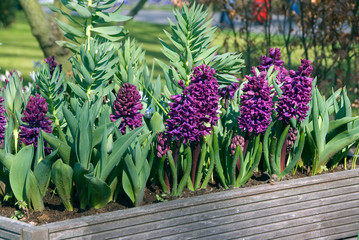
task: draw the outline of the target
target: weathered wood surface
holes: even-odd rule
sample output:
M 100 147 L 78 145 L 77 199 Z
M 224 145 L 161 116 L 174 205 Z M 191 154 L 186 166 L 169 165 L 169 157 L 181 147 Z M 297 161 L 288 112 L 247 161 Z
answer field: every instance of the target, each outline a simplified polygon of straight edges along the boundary
M 19 240 L 19 229 L 23 229 L 23 239 L 109 239 L 113 238 L 120 239 L 227 239 L 339 239 L 356 237 L 359 229 L 359 169 L 281 182 L 274 185 L 269 184 L 248 188 L 243 188 L 190 198 L 91 216 L 42 225 L 41 227 L 32 227 L 28 224 L 19 226 L 14 224 L 8 227 L 0 221 L 0 237 Z
M 26 223 L 3 217 L 0 216 L 0 238 L 3 239 L 19 239 L 21 235 L 21 230 L 26 227 L 31 227 L 31 225 Z
M 356 236 L 359 229 L 359 170 L 353 170 L 282 182 L 271 185 L 265 185 L 248 188 L 236 189 L 219 193 L 136 208 L 44 225 L 49 229 L 49 239 L 105 239 L 109 238 L 130 239 L 322 239 L 336 239 Z

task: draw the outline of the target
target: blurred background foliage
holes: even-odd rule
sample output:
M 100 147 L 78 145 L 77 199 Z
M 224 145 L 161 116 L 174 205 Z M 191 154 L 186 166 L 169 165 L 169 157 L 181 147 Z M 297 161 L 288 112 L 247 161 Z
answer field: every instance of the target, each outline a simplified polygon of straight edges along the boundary
M 282 51 L 282 57 L 289 69 L 296 69 L 302 57 L 312 60 L 314 67 L 313 75 L 318 77 L 319 88 L 329 94 L 331 87 L 338 88 L 346 85 L 354 107 L 359 107 L 358 95 L 359 81 L 359 31 L 358 0 L 200 0 L 196 1 L 206 4 L 215 19 L 213 23 L 219 27 L 214 43 L 221 45 L 220 52 L 233 51 L 242 52 L 246 61 L 246 68 L 243 72 L 243 76 L 248 73 L 251 66 L 259 65 L 261 55 L 265 55 L 270 47 L 280 47 Z M 0 73 L 16 68 L 22 72 L 25 80 L 30 80 L 28 73 L 32 71 L 36 62 L 47 56 L 32 35 L 28 23 L 29 19 L 20 9 L 18 0 L 1 0 L 0 5 L 0 44 Z M 155 58 L 165 60 L 160 50 L 161 46 L 158 39 L 165 36 L 162 30 L 169 27 L 148 22 L 138 22 L 131 20 L 125 25 L 129 32 L 129 36 L 136 38 L 146 51 L 147 62 L 151 66 Z M 125 2 L 124 8 L 128 15 L 142 15 L 141 10 L 152 11 L 169 11 L 175 6 L 181 6 L 189 1 L 177 0 L 133 0 Z M 161 74 L 160 66 L 155 65 L 155 75 Z M 40 3 L 50 2 L 42 0 Z

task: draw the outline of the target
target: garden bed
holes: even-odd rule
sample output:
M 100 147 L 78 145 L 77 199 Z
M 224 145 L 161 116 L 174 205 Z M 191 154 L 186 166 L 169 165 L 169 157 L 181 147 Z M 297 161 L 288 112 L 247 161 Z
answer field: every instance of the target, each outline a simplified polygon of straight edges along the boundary
M 201 239 L 237 238 L 254 239 L 280 239 L 284 238 L 299 239 L 336 239 L 356 237 L 359 227 L 359 169 L 355 169 L 310 177 L 273 183 L 246 188 L 242 188 L 179 200 L 94 215 L 37 226 L 1 217 L 1 225 L 0 236 L 11 239 L 34 239 L 91 239 L 119 238 L 124 239 L 186 239 L 190 238 Z

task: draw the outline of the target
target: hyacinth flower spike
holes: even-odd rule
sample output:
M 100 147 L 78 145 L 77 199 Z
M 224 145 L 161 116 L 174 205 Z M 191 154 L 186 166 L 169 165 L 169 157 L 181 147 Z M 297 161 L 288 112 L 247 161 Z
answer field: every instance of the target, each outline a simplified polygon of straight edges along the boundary
M 202 139 L 211 133 L 213 126 L 216 126 L 218 119 L 217 112 L 219 103 L 218 81 L 214 76 L 215 70 L 204 64 L 194 68 L 191 76 L 191 80 L 186 87 L 184 81 L 179 81 L 179 85 L 184 89 L 182 93 L 171 97 L 169 116 L 165 123 L 166 127 L 165 134 L 169 141 L 176 141 L 173 160 L 176 167 L 178 163 L 180 143 L 187 145 L 186 156 L 188 163 L 185 173 L 192 168 L 192 174 L 190 180 L 189 188 L 193 190 L 196 184 L 199 185 L 198 174 L 199 165 L 198 161 L 205 143 Z M 187 184 L 186 173 L 182 178 L 177 189 L 177 196 L 181 192 L 184 186 L 182 183 Z M 171 175 L 174 175 L 173 170 Z
M 263 143 L 264 145 L 264 157 L 269 171 L 275 173 L 280 178 L 289 173 L 296 165 L 303 150 L 304 144 L 304 130 L 300 127 L 300 123 L 306 118 L 309 110 L 309 103 L 311 100 L 312 84 L 313 78 L 309 77 L 313 69 L 308 60 L 302 60 L 302 65 L 298 67 L 298 71 L 289 70 L 289 75 L 284 78 L 278 94 L 278 101 L 276 105 L 276 117 L 279 121 L 271 125 L 265 135 Z
M 3 99 L 0 95 L 0 143 L 1 147 L 3 147 L 5 135 L 5 126 L 7 123 L 6 117 L 5 114 L 6 110 L 4 108 L 2 103 L 5 101 Z
M 31 96 L 24 112 L 24 117 L 21 118 L 24 124 L 20 125 L 20 134 L 19 132 L 20 142 L 25 145 L 29 145 L 33 144 L 36 149 L 40 130 L 41 130 L 47 133 L 52 133 L 53 130 L 51 124 L 51 120 L 46 115 L 48 110 L 46 100 L 38 94 L 35 96 Z M 45 153 L 47 155 L 51 152 L 52 148 L 46 146 L 48 145 L 44 143 Z
M 273 108 L 271 89 L 266 78 L 267 75 L 265 71 L 257 73 L 254 67 L 252 69 L 253 76 L 245 76 L 249 80 L 243 85 L 240 105 L 240 115 L 238 118 L 238 125 L 242 136 L 236 135 L 232 138 L 228 139 L 230 149 L 231 157 L 226 158 L 225 162 L 221 161 L 217 149 L 219 149 L 218 142 L 218 137 L 215 133 L 213 149 L 215 153 L 216 165 L 216 169 L 223 186 L 230 186 L 239 187 L 246 183 L 259 163 L 262 152 L 262 143 L 260 142 L 261 134 L 265 132 L 271 122 L 271 116 Z
M 113 106 L 115 114 L 111 114 L 111 122 L 115 122 L 117 119 L 122 118 L 121 125 L 120 123 L 119 129 L 123 135 L 126 133 L 126 127 L 128 127 L 132 130 L 141 126 L 142 126 L 142 116 L 144 115 L 139 112 L 143 107 L 140 100 L 141 96 L 135 85 L 130 84 L 125 82 L 120 88 Z

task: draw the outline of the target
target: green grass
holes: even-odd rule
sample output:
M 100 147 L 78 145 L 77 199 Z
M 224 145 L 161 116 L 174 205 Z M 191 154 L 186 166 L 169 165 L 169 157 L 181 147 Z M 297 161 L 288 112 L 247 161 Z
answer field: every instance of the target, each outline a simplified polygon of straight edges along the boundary
M 0 73 L 4 73 L 7 70 L 11 70 L 16 69 L 20 71 L 26 81 L 30 81 L 29 73 L 33 71 L 34 61 L 43 60 L 44 57 L 37 41 L 31 34 L 31 30 L 23 13 L 19 12 L 15 23 L 10 28 L 4 29 L 0 29 L 0 42 L 3 44 L 0 47 Z M 126 28 L 130 31 L 129 36 L 136 39 L 140 45 L 141 43 L 145 51 L 146 49 L 146 59 L 149 67 L 151 68 L 154 58 L 159 59 L 163 61 L 167 61 L 165 57 L 161 52 L 161 46 L 159 38 L 166 39 L 163 29 L 169 30 L 168 25 L 159 25 L 133 21 L 131 21 L 126 24 Z M 162 73 L 161 68 L 157 65 L 155 65 L 155 72 L 156 76 Z
M 29 74 L 33 69 L 33 61 L 37 61 L 44 58 L 43 54 L 36 39 L 31 33 L 30 27 L 28 24 L 24 14 L 18 14 L 16 21 L 10 28 L 4 29 L 0 29 L 0 42 L 3 44 L 0 47 L 0 72 L 3 73 L 7 70 L 11 70 L 15 69 L 19 70 L 22 74 L 25 80 L 30 80 Z

